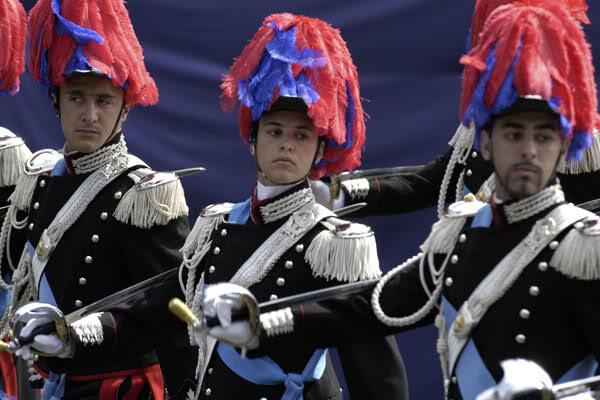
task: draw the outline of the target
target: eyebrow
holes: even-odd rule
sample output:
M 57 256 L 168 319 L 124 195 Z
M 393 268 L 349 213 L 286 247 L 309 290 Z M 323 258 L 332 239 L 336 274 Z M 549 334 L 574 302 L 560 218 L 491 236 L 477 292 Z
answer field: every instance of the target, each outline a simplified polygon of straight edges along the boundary
M 534 129 L 539 130 L 547 130 L 556 129 L 556 124 L 555 124 L 551 122 L 540 122 L 534 126 Z M 513 121 L 509 121 L 502 123 L 502 128 L 506 128 L 523 129 L 524 125 L 520 123 Z
M 115 96 L 109 93 L 91 93 L 93 94 L 86 93 L 86 91 L 82 89 L 74 88 L 72 89 L 67 89 L 67 94 L 74 95 L 82 95 L 80 96 L 87 95 L 92 95 L 96 97 L 113 99 Z
M 277 121 L 269 121 L 269 120 L 265 122 L 264 126 L 270 125 L 278 127 L 282 127 L 284 125 Z M 302 124 L 297 126 L 296 125 L 295 129 L 302 130 L 309 130 L 313 129 L 309 126 Z

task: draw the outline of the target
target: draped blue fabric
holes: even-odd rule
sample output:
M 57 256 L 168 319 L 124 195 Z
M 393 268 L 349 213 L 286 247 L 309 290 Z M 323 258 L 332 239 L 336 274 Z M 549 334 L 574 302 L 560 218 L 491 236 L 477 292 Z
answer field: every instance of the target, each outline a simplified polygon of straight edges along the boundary
M 126 3 L 144 50 L 148 69 L 156 80 L 160 91 L 160 102 L 155 108 L 136 107 L 125 125 L 129 149 L 156 169 L 176 169 L 199 165 L 209 169 L 206 174 L 183 178 L 193 222 L 202 206 L 221 201 L 239 202 L 246 198 L 255 185 L 254 162 L 239 137 L 236 113 L 222 114 L 218 102 L 220 77 L 257 29 L 264 17 L 270 13 L 288 11 L 322 18 L 340 28 L 360 73 L 365 109 L 370 118 L 367 122 L 367 141 L 362 166 L 368 168 L 428 162 L 444 151 L 459 121 L 458 110 L 461 66 L 457 62 L 465 48 L 474 1 L 406 0 L 331 0 L 241 1 L 139 0 Z M 18 97 L 0 96 L 0 124 L 22 135 L 32 149 L 61 146 L 63 142 L 60 128 L 47 96 L 47 89 L 24 76 Z M 383 269 L 391 267 L 417 252 L 417 247 L 427 234 L 436 216 L 432 209 L 412 214 L 388 218 L 379 217 L 366 220 L 376 230 Z M 435 346 L 436 331 L 431 326 L 399 336 L 399 345 L 407 365 L 412 399 L 441 399 L 442 386 Z M 589 17 L 596 24 L 585 29 L 595 51 L 595 65 L 600 67 L 600 3 L 591 1 Z M 34 0 L 22 0 L 28 10 Z

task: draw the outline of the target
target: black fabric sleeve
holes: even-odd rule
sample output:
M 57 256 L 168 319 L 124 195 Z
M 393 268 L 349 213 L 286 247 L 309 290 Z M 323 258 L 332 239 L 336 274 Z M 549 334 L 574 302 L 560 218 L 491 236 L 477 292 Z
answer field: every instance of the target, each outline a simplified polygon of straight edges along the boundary
M 380 336 L 385 336 L 428 324 L 433 322 L 437 308 L 432 309 L 424 318 L 412 325 L 400 328 L 387 326 L 379 321 L 372 310 L 371 303 L 372 288 L 349 297 L 299 305 L 291 307 L 294 320 L 294 328 L 292 333 L 286 335 L 270 336 L 263 332 L 260 339 L 260 348 L 256 354 L 260 355 L 273 351 L 282 351 L 298 342 L 316 347 L 334 347 L 345 344 L 356 343 L 371 337 Z M 388 316 L 399 317 L 410 315 L 426 303 L 428 297 L 422 286 L 419 274 L 419 266 L 418 261 L 409 265 L 391 279 L 383 289 L 380 300 L 383 310 Z M 433 284 L 429 283 L 430 289 Z

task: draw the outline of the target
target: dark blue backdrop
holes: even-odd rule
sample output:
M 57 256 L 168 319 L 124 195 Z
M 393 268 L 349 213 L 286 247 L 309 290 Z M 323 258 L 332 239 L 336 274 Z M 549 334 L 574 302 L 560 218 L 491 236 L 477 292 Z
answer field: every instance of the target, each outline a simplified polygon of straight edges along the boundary
M 166 0 L 131 0 L 128 5 L 133 22 L 145 51 L 147 66 L 160 88 L 160 104 L 154 108 L 133 110 L 126 126 L 126 135 L 131 151 L 144 159 L 156 169 L 174 169 L 200 165 L 209 169 L 205 176 L 188 178 L 184 183 L 193 221 L 201 207 L 211 202 L 240 200 L 248 196 L 255 180 L 253 163 L 239 137 L 235 114 L 222 114 L 218 106 L 218 86 L 220 77 L 258 27 L 262 19 L 270 13 L 288 11 L 323 18 L 341 29 L 359 70 L 366 110 L 370 117 L 363 167 L 368 168 L 425 162 L 447 149 L 447 143 L 456 128 L 461 69 L 457 61 L 464 49 L 474 1 L 406 0 L 302 0 L 220 1 Z M 62 136 L 44 90 L 24 76 L 21 93 L 16 97 L 0 97 L 0 123 L 23 136 L 32 149 L 62 146 Z M 388 269 L 414 254 L 434 219 L 433 209 L 409 215 L 369 219 L 377 234 L 382 265 Z M 407 364 L 412 398 L 422 399 L 440 398 L 441 376 L 435 350 L 435 333 L 433 327 L 399 335 L 399 343 Z M 586 29 L 596 51 L 594 63 L 600 65 L 600 24 Z M 592 4 L 589 11 L 592 21 L 600 22 L 600 4 Z M 34 0 L 23 0 L 29 10 Z

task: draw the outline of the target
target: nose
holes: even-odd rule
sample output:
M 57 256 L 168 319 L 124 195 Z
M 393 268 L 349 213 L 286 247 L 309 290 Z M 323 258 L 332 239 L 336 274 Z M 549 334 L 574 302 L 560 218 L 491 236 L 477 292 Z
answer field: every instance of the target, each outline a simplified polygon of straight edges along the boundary
M 531 160 L 536 158 L 537 156 L 537 142 L 536 144 L 535 138 L 531 137 L 523 141 L 522 150 L 522 157 L 527 160 Z
M 82 111 L 81 118 L 82 122 L 86 123 L 87 124 L 92 124 L 97 122 L 98 118 L 98 109 L 96 105 L 93 101 L 90 101 L 85 104 Z
M 291 138 L 286 135 L 286 136 L 283 137 L 281 142 L 280 145 L 280 149 L 286 151 L 291 152 L 293 149 L 294 148 L 293 143 Z

